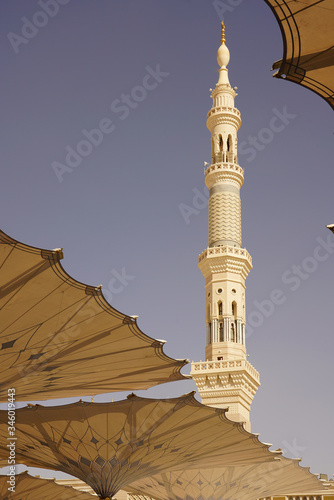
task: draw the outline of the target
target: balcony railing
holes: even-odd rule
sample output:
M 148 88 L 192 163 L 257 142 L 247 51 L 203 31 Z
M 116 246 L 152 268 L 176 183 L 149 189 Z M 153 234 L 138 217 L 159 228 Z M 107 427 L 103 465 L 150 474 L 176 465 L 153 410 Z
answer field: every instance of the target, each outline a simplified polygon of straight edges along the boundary
M 205 172 L 205 176 L 206 175 L 216 172 L 223 171 L 232 171 L 236 172 L 243 177 L 243 169 L 236 162 L 234 163 L 214 163 L 208 166 Z M 237 160 L 237 157 L 234 158 Z
M 207 114 L 207 119 L 210 117 L 215 114 L 222 113 L 227 114 L 225 113 L 230 113 L 236 116 L 240 119 L 241 117 L 240 111 L 236 108 L 232 107 L 213 107 L 215 108 L 211 108 Z
M 230 254 L 230 255 L 243 257 L 247 259 L 251 264 L 252 260 L 250 255 L 246 249 L 236 247 L 228 246 L 218 246 L 216 247 L 208 248 L 201 253 L 199 257 L 199 262 L 201 262 L 204 258 L 212 256 L 212 257 L 217 256 L 226 255 Z
M 258 371 L 246 360 L 242 359 L 236 360 L 222 360 L 216 361 L 194 362 L 191 365 L 191 372 L 203 372 L 220 370 L 225 369 L 232 370 L 236 370 L 234 371 L 245 369 L 247 366 L 247 371 L 251 373 L 254 377 L 258 377 Z

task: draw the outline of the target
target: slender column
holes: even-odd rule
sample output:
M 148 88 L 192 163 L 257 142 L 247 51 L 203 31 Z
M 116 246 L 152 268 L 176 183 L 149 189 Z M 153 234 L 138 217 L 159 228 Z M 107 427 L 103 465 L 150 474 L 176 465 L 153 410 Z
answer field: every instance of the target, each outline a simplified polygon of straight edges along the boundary
M 236 341 L 239 343 L 242 343 L 241 338 L 241 324 L 240 320 L 237 320 L 237 337 Z
M 218 330 L 217 325 L 218 327 L 218 321 L 217 319 L 213 319 L 212 322 L 212 331 L 213 329 L 212 338 L 212 342 L 218 342 Z

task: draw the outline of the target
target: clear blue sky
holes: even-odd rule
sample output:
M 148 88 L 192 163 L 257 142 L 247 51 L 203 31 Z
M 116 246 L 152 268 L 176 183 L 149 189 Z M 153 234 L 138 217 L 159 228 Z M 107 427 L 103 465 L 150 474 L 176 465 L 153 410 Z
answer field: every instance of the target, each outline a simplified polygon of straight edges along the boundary
M 213 2 L 202 0 L 58 0 L 59 9 L 45 14 L 37 0 L 13 0 L 0 4 L 1 57 L 1 172 L 0 195 L 1 228 L 17 240 L 44 248 L 64 247 L 63 267 L 75 278 L 90 285 L 102 285 L 106 296 L 116 308 L 127 314 L 137 314 L 139 327 L 150 336 L 167 340 L 165 351 L 170 356 L 198 361 L 204 358 L 205 338 L 204 311 L 204 280 L 197 266 L 197 256 L 207 247 L 207 212 L 205 195 L 193 205 L 194 194 L 204 190 L 203 161 L 210 160 L 210 137 L 206 125 L 206 113 L 212 105 L 208 89 L 217 83 L 216 52 L 220 42 L 220 18 Z M 249 325 L 247 343 L 249 359 L 261 374 L 261 387 L 252 402 L 252 431 L 260 433 L 260 439 L 283 449 L 288 457 L 303 456 L 303 466 L 311 466 L 311 472 L 334 473 L 333 400 L 333 330 L 334 240 L 325 225 L 334 222 L 333 197 L 332 110 L 321 98 L 297 85 L 272 78 L 271 64 L 282 57 L 282 40 L 275 18 L 263 0 L 222 0 L 227 42 L 231 53 L 230 82 L 239 89 L 236 104 L 244 120 L 239 133 L 239 161 L 246 173 L 242 192 L 243 244 L 252 255 L 254 268 L 247 279 L 246 305 Z M 148 397 L 172 397 L 195 389 L 191 381 L 164 385 L 142 393 Z M 100 125 L 104 131 L 89 137 L 96 145 L 80 142 Z M 179 206 L 188 205 L 193 213 L 185 221 Z M 99 401 L 125 395 L 107 395 L 95 399 Z M 272 304 L 278 293 L 280 304 Z M 79 148 L 81 157 L 71 151 Z

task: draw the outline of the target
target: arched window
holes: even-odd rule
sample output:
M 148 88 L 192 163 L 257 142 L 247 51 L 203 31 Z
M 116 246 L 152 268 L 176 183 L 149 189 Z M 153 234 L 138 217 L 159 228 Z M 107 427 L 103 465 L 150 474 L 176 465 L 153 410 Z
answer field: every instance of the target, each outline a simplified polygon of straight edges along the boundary
M 223 324 L 221 321 L 219 324 L 219 341 L 222 342 L 224 341 L 224 333 Z
M 214 140 L 212 136 L 211 141 L 211 154 L 212 162 L 214 162 L 215 153 L 214 150 Z
M 221 316 L 223 315 L 223 305 L 221 301 L 218 303 L 218 315 Z
M 228 144 L 228 150 L 229 152 L 233 152 L 233 141 L 231 133 L 228 137 L 227 146 Z
M 235 324 L 233 323 L 231 323 L 230 337 L 230 341 L 233 342 L 235 341 Z
M 227 147 L 228 157 L 228 161 L 231 162 L 233 161 L 233 146 L 232 137 L 233 136 L 229 135 L 227 141 Z
M 211 323 L 208 324 L 208 328 L 209 344 L 213 343 L 212 342 L 212 340 L 211 335 L 212 337 L 211 330 Z
M 223 150 L 223 142 L 222 135 L 219 135 L 219 151 L 222 152 Z
M 237 304 L 234 300 L 232 303 L 232 314 L 236 319 L 237 315 Z

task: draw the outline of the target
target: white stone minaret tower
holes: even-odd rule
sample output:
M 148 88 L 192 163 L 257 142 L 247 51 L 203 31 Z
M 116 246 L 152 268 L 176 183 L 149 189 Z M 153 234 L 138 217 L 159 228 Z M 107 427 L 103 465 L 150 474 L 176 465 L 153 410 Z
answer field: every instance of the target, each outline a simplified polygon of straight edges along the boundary
M 241 247 L 241 214 L 240 189 L 244 181 L 243 170 L 238 164 L 237 147 L 237 132 L 241 124 L 240 112 L 234 106 L 234 99 L 237 94 L 229 82 L 227 66 L 230 58 L 229 51 L 225 43 L 225 28 L 222 22 L 221 45 L 218 50 L 217 59 L 219 67 L 219 78 L 216 88 L 212 91 L 213 105 L 207 116 L 207 126 L 211 134 L 211 163 L 205 170 L 205 182 L 210 192 L 209 201 L 209 246 L 199 257 L 199 267 L 206 281 L 206 339 L 205 362 L 192 363 L 191 374 L 198 388 L 203 404 L 221 408 L 228 408 L 227 416 L 232 420 L 245 423 L 246 430 L 250 430 L 249 416 L 251 403 L 259 385 L 259 374 L 247 360 L 245 341 L 245 280 L 252 267 L 251 258 L 246 249 Z

